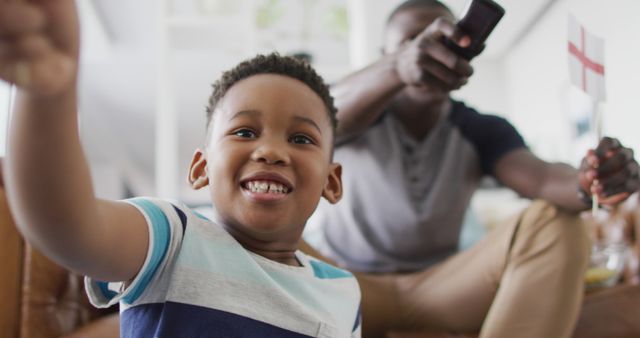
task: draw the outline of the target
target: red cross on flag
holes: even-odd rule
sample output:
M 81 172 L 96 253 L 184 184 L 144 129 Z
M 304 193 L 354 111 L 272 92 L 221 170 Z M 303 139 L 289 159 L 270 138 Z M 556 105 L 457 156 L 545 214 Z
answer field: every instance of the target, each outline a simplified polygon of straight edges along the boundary
M 573 15 L 569 15 L 569 41 L 568 45 L 569 55 L 569 66 L 571 83 L 579 87 L 585 92 L 590 95 L 594 102 L 605 101 L 606 97 L 604 73 L 604 39 L 589 33 L 576 19 Z

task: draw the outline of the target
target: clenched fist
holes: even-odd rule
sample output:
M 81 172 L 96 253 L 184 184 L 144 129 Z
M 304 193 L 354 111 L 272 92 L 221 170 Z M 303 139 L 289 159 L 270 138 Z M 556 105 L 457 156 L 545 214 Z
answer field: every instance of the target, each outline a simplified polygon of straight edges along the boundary
M 16 85 L 25 91 L 38 96 L 54 96 L 74 86 L 77 74 L 79 35 L 78 21 L 76 8 L 73 0 L 0 0 L 0 79 Z
M 640 169 L 634 157 L 633 151 L 629 148 L 622 146 L 618 140 L 614 138 L 604 137 L 600 142 L 597 148 L 589 151 L 582 161 L 579 174 L 580 188 L 584 193 L 595 194 L 598 196 L 599 203 L 605 205 L 614 205 L 619 203 L 636 191 L 640 190 Z

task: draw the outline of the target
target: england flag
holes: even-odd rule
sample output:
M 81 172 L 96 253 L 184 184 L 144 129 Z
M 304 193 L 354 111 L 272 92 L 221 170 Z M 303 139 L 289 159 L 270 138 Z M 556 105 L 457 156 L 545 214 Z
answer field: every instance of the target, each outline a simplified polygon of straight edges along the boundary
M 574 16 L 569 15 L 569 41 L 568 45 L 569 53 L 569 66 L 571 83 L 580 88 L 589 95 L 596 102 L 605 101 L 606 97 L 604 73 L 605 75 L 604 62 L 604 40 L 590 33 L 578 22 Z

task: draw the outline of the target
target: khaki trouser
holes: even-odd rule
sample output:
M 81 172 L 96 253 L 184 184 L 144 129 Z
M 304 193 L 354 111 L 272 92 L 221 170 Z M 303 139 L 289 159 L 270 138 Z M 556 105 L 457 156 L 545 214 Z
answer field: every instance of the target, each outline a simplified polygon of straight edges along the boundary
M 561 211 L 547 202 L 535 201 L 517 217 L 490 232 L 487 237 L 470 249 L 460 253 L 435 266 L 424 271 L 408 274 L 356 274 L 362 290 L 363 338 L 384 337 L 387 331 L 430 331 L 456 333 L 480 333 L 480 337 L 554 338 L 569 337 L 574 327 L 583 297 L 584 273 L 588 264 L 589 242 L 586 227 L 580 220 L 578 216 Z

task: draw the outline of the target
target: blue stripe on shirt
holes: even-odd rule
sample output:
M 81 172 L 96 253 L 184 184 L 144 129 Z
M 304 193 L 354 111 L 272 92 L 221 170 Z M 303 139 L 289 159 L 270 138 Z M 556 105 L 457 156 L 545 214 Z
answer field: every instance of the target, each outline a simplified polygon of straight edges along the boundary
M 146 288 L 154 275 L 159 265 L 165 257 L 170 241 L 170 224 L 164 212 L 157 206 L 148 200 L 138 198 L 128 200 L 142 209 L 151 222 L 153 234 L 153 239 L 151 256 L 149 263 L 144 271 L 139 272 L 142 274 L 139 281 L 123 300 L 126 303 L 131 304 L 137 300 Z
M 108 289 L 108 282 L 99 281 L 95 281 L 98 286 L 102 294 L 105 298 L 110 300 L 117 296 L 117 293 Z
M 314 260 L 309 260 L 310 264 L 313 268 L 314 274 L 317 278 L 324 279 L 329 279 L 346 278 L 353 277 L 353 275 L 346 271 L 339 269 L 328 264 L 320 261 Z

